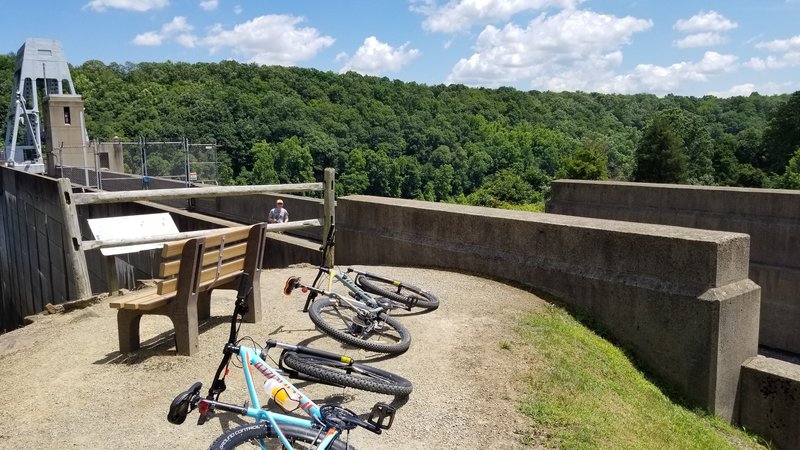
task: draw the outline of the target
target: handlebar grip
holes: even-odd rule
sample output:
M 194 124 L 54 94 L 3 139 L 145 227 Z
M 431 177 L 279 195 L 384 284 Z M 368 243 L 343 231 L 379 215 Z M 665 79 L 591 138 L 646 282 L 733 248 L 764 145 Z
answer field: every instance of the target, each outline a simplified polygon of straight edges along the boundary
M 243 299 L 247 296 L 248 292 L 247 292 L 249 284 L 249 279 L 250 275 L 244 271 L 240 278 L 239 285 L 237 291 L 237 298 Z

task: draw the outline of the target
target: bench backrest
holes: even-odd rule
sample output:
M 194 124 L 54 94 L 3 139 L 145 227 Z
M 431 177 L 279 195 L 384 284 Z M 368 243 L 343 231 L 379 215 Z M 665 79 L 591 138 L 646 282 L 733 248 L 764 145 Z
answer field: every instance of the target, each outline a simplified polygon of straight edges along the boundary
M 260 267 L 259 265 L 263 254 L 265 223 L 251 226 L 228 229 L 197 239 L 171 242 L 164 245 L 161 254 L 162 262 L 159 269 L 160 280 L 157 284 L 157 294 L 166 294 L 174 292 L 179 289 L 179 283 L 185 280 L 195 288 L 226 282 L 244 271 L 254 275 Z M 186 267 L 192 265 L 193 261 L 196 267 Z

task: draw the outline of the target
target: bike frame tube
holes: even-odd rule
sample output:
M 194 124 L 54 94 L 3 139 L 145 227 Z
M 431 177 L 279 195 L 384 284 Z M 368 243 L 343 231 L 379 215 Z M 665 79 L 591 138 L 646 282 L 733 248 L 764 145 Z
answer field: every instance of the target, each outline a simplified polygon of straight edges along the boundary
M 392 279 L 386 278 L 382 276 L 352 268 L 348 268 L 347 271 L 349 273 L 351 272 L 360 275 L 366 275 L 377 280 L 389 283 L 395 286 L 401 286 L 404 284 L 400 281 L 397 281 Z
M 364 309 L 374 314 L 378 314 L 386 309 L 379 305 L 376 299 L 370 294 L 360 288 L 345 274 L 331 269 L 331 277 L 328 279 L 333 279 L 334 277 L 341 282 L 352 292 L 356 293 L 356 300 L 362 305 L 364 305 Z M 339 300 L 352 304 L 351 300 L 337 294 L 334 294 Z
M 274 429 L 279 439 L 287 450 L 292 450 L 292 446 L 288 441 L 280 429 L 280 424 L 288 424 L 310 429 L 317 423 L 321 423 L 321 415 L 319 407 L 258 356 L 258 352 L 254 349 L 246 347 L 239 347 L 239 355 L 243 363 L 242 367 L 252 407 L 247 408 L 246 415 L 254 418 L 258 421 L 268 421 Z M 310 416 L 311 420 L 272 412 L 262 409 L 253 380 L 251 369 L 254 369 L 269 379 L 274 379 L 279 382 L 286 391 L 299 399 L 300 408 Z M 329 428 L 318 449 L 322 450 L 327 448 L 332 442 L 336 440 L 340 432 L 334 428 Z

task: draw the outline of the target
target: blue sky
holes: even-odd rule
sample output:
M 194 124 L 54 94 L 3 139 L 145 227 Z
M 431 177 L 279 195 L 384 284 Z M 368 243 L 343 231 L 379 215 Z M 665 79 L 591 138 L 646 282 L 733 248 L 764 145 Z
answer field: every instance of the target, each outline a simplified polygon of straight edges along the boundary
M 800 90 L 800 0 L 707 0 L 703 1 L 661 0 L 236 0 L 38 0 L 35 7 L 8 13 L 0 32 L 0 52 L 14 52 L 30 37 L 61 40 L 68 61 L 75 66 L 92 59 L 109 62 L 214 62 L 225 60 L 306 67 L 337 72 L 352 71 L 427 84 L 453 83 L 489 87 L 512 86 L 522 90 L 673 94 L 701 96 L 708 94 L 720 96 L 785 93 Z

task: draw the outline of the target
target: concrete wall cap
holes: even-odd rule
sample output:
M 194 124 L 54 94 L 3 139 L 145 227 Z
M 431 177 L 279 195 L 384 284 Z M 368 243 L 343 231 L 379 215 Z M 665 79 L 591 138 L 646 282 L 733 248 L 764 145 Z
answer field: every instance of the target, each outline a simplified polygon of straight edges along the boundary
M 394 207 L 411 208 L 424 210 L 449 212 L 483 217 L 489 215 L 499 219 L 522 220 L 552 225 L 577 227 L 618 232 L 646 236 L 657 236 L 663 238 L 676 238 L 686 240 L 725 243 L 743 239 L 750 240 L 750 235 L 742 233 L 681 227 L 666 225 L 641 223 L 555 214 L 501 209 L 476 206 L 441 203 L 417 200 L 399 199 L 361 195 L 339 197 L 339 201 L 354 201 Z
M 750 359 L 743 364 L 744 367 L 761 372 L 769 373 L 783 378 L 797 382 L 800 382 L 800 365 L 790 363 L 785 361 L 767 357 L 759 356 Z

